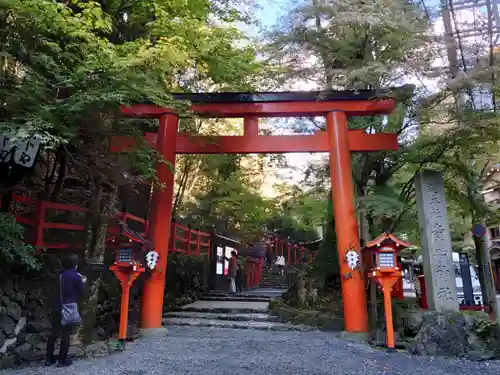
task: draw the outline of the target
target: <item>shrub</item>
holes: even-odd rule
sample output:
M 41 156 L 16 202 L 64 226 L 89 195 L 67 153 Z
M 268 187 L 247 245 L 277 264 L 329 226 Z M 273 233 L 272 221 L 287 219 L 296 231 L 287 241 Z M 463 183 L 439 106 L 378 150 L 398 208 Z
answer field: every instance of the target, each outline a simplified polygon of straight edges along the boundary
M 0 256 L 1 268 L 6 269 L 13 267 L 24 267 L 29 270 L 35 270 L 40 268 L 40 263 L 35 254 L 35 250 L 33 246 L 29 245 L 24 242 L 24 229 L 22 225 L 17 222 L 14 216 L 6 213 L 0 213 L 0 241 L 1 245 L 0 250 Z

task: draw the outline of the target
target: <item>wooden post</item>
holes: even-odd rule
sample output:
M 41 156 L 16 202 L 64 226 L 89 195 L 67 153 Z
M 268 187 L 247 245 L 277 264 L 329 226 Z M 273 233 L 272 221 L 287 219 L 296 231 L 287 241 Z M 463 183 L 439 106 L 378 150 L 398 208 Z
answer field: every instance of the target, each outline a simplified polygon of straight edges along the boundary
M 129 297 L 130 291 L 130 287 L 126 281 L 121 283 L 122 288 L 121 303 L 120 318 L 119 335 L 119 339 L 124 340 L 127 338 L 128 319 Z
M 496 297 L 495 282 L 494 282 L 489 249 L 485 240 L 484 241 L 484 236 L 478 236 L 474 235 L 474 240 L 476 248 L 479 275 L 481 283 L 483 300 L 483 306 L 488 306 L 489 308 L 490 314 L 496 322 L 500 322 L 500 316 Z M 481 224 L 485 229 L 486 227 L 483 222 Z
M 120 282 L 122 290 L 121 297 L 120 319 L 119 332 L 119 340 L 126 340 L 127 336 L 128 323 L 129 303 L 130 289 L 133 283 L 141 273 L 142 273 L 146 270 L 143 267 L 132 270 L 130 269 L 122 269 L 115 265 L 110 267 L 110 271 L 113 271 Z
M 44 242 L 43 237 L 45 226 L 46 202 L 40 199 L 37 203 L 34 221 L 32 240 L 32 243 L 38 253 L 42 248 L 44 246 Z
M 394 284 L 395 280 L 388 278 L 383 278 L 380 280 L 383 288 L 384 301 L 384 305 L 386 325 L 386 341 L 387 347 L 389 351 L 395 351 L 395 343 L 393 321 L 392 308 L 391 293 L 391 289 Z
M 370 312 L 369 316 L 370 320 L 369 324 L 371 336 L 372 340 L 376 340 L 377 336 L 378 309 L 377 302 L 377 282 L 373 279 L 369 279 L 369 306 Z

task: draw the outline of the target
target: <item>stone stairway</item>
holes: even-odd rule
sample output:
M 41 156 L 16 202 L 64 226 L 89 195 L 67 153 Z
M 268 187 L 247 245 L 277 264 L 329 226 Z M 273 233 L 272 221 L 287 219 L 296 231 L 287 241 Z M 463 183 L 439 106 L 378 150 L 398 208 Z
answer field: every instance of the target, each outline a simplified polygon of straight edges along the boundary
M 295 326 L 285 323 L 280 323 L 278 317 L 273 316 L 268 313 L 269 302 L 274 298 L 278 297 L 282 294 L 283 290 L 270 289 L 257 289 L 259 290 L 249 291 L 237 296 L 223 293 L 212 293 L 204 295 L 198 301 L 181 307 L 175 311 L 166 313 L 163 320 L 163 324 L 167 326 L 185 326 L 242 329 L 250 329 L 280 331 L 296 331 L 315 330 L 311 327 L 299 326 Z
M 258 287 L 263 288 L 288 289 L 287 269 L 283 267 L 283 275 L 281 274 L 279 269 L 275 266 L 270 267 L 265 265 L 262 272 L 262 277 Z

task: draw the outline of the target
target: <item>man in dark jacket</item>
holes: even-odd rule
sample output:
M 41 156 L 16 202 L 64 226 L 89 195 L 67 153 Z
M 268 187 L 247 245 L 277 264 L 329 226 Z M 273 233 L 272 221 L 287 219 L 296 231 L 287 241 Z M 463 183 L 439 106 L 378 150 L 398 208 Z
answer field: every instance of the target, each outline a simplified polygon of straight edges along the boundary
M 46 365 L 51 365 L 55 363 L 56 359 L 54 355 L 54 349 L 56 340 L 60 337 L 61 341 L 59 356 L 58 366 L 64 367 L 71 365 L 71 361 L 67 358 L 70 342 L 70 338 L 74 325 L 63 326 L 61 321 L 62 305 L 70 303 L 77 303 L 79 299 L 83 296 L 84 288 L 84 281 L 82 277 L 76 270 L 78 263 L 78 256 L 74 254 L 64 258 L 62 262 L 63 270 L 60 272 L 54 294 L 51 309 L 51 334 L 47 342 L 46 361 Z

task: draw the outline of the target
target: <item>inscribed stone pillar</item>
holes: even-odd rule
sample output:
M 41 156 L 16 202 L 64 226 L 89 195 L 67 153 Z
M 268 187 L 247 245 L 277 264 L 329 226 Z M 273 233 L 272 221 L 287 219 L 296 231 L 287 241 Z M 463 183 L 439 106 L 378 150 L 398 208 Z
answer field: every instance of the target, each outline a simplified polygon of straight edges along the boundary
M 421 243 L 427 298 L 429 308 L 440 312 L 449 311 L 458 311 L 459 307 L 457 295 L 454 264 L 452 254 L 452 247 L 444 190 L 444 182 L 441 172 L 425 170 L 415 178 L 416 199 L 421 239 Z

